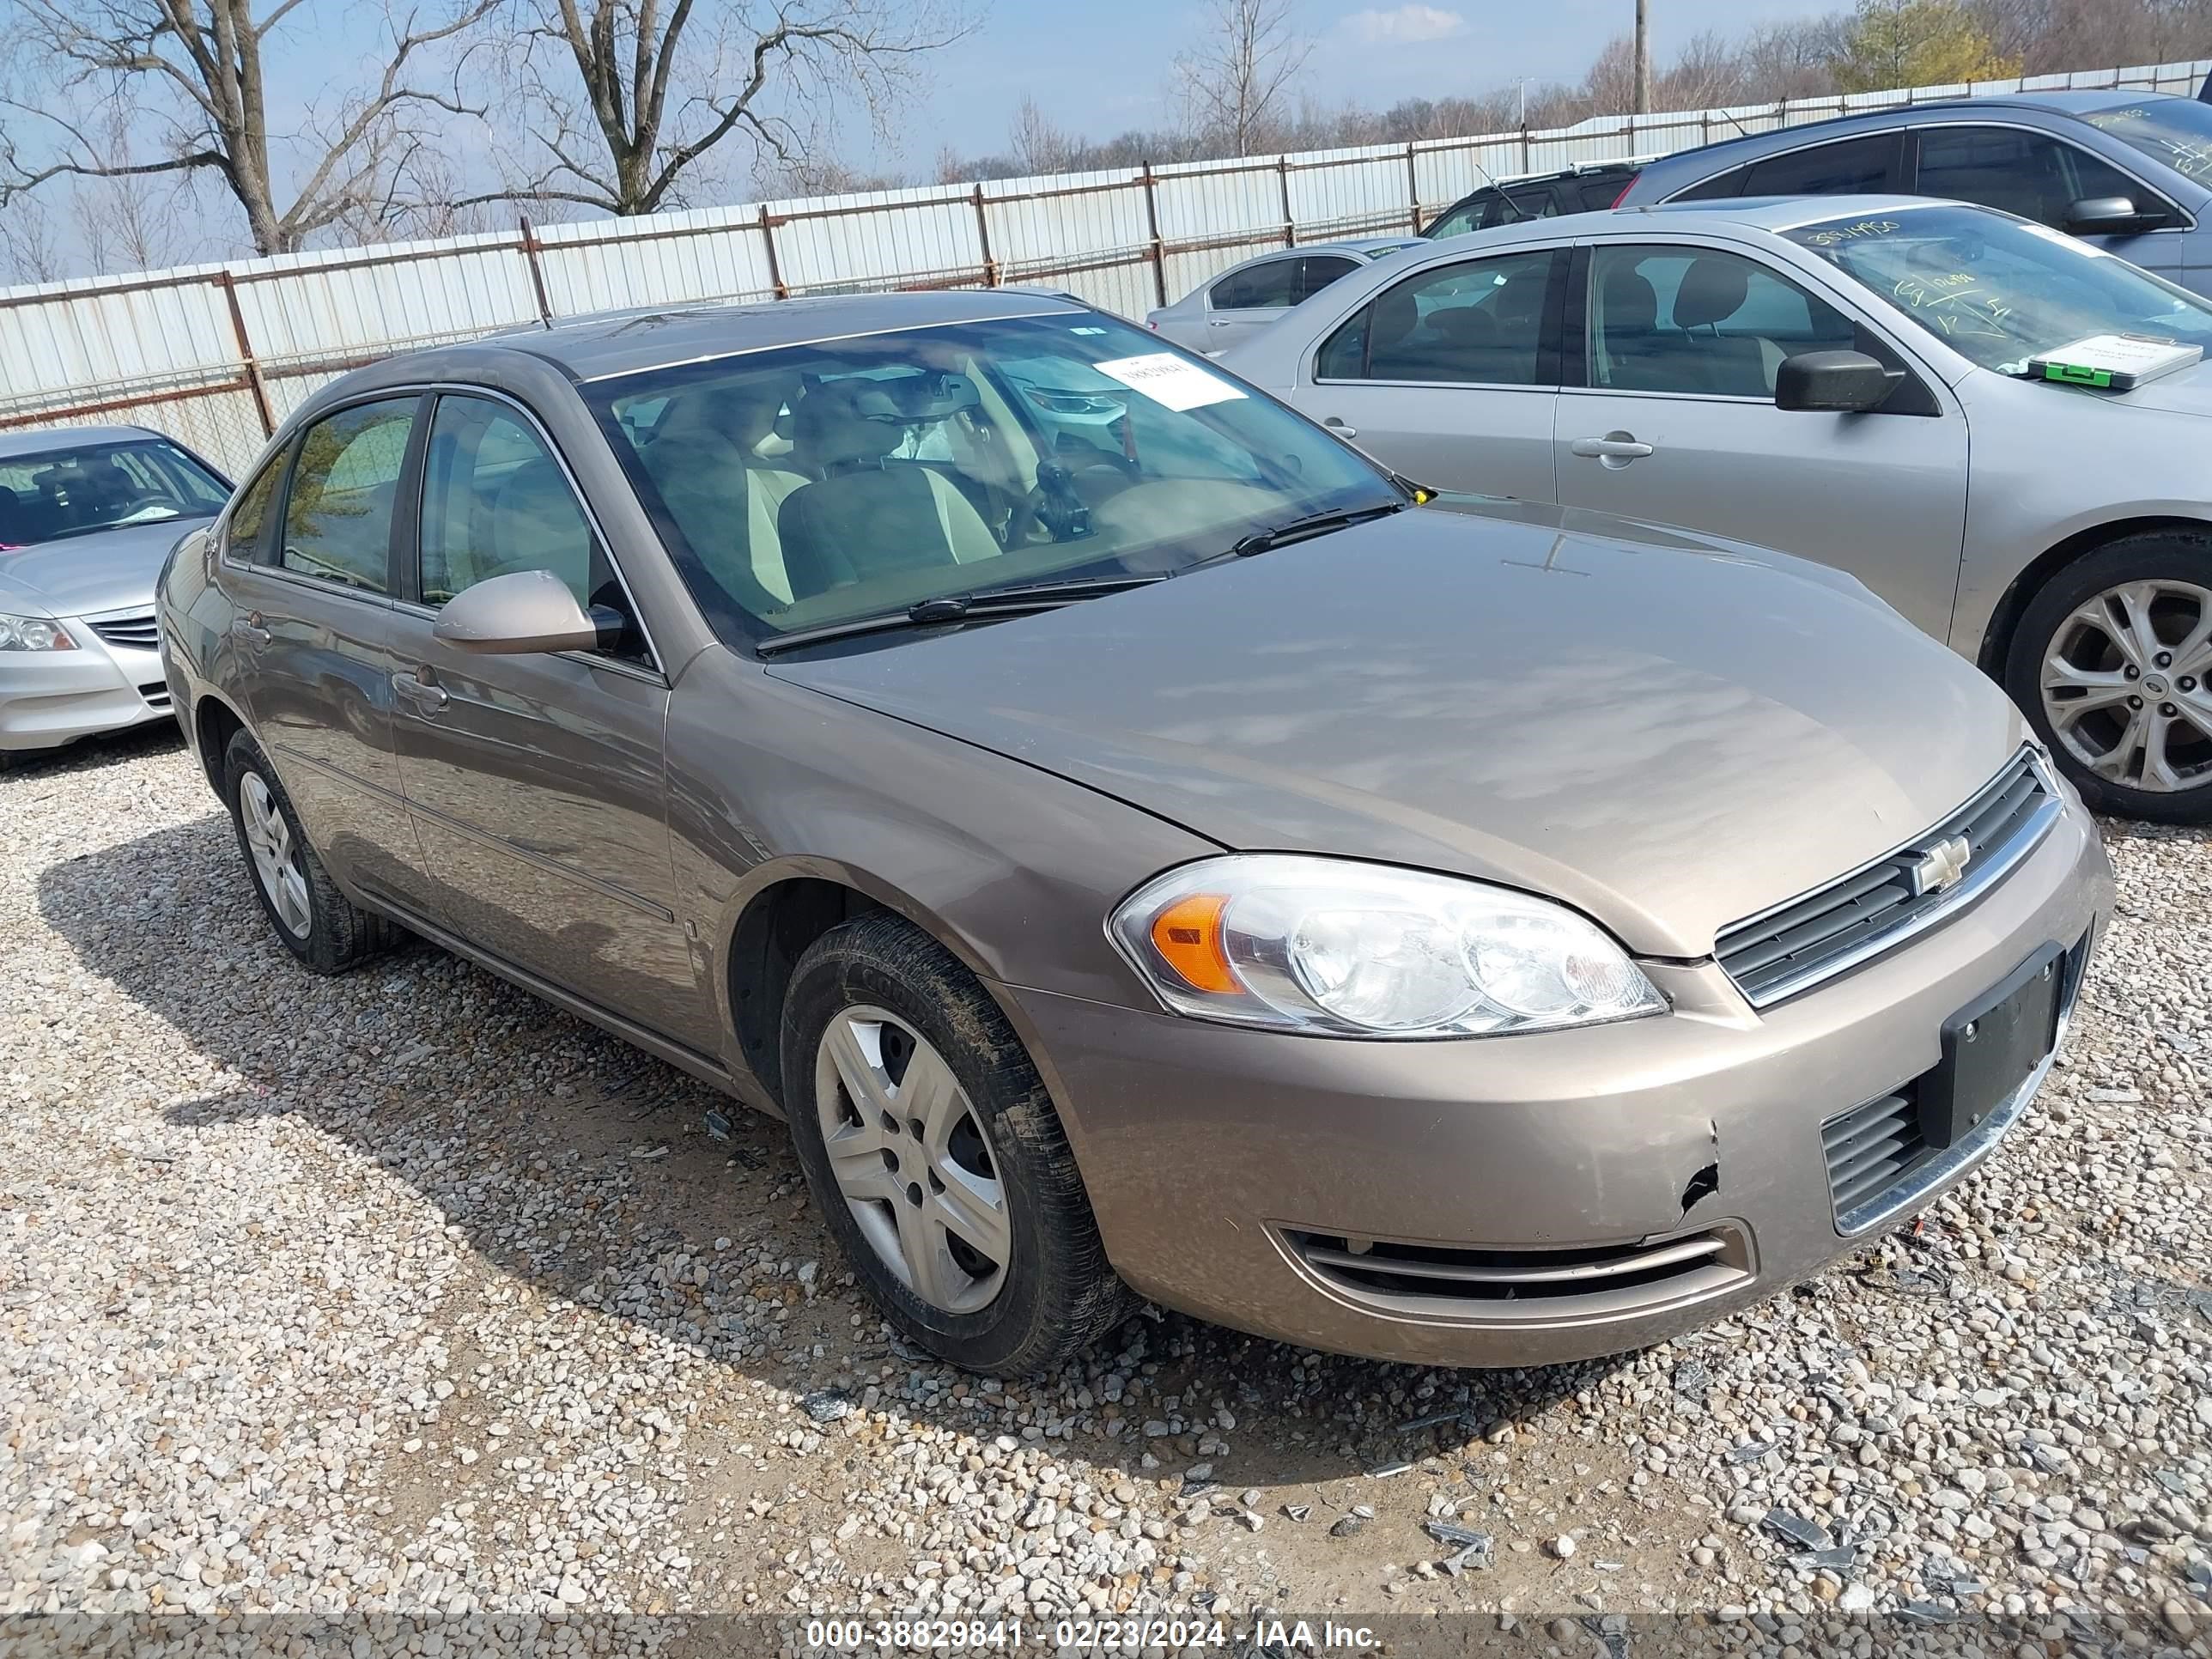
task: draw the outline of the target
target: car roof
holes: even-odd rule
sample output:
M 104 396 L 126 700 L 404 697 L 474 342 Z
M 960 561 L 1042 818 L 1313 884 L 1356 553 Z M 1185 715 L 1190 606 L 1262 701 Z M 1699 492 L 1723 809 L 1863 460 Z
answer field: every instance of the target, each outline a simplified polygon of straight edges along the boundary
M 0 431 L 0 460 L 70 448 L 163 438 L 167 435 L 143 428 L 125 425 L 66 425 Z
M 1426 242 L 1423 257 L 1393 256 L 1409 267 L 1443 248 L 1464 252 L 1478 243 L 1483 249 L 1580 236 L 1632 227 L 1626 222 L 1648 218 L 1672 231 L 1740 231 L 1746 228 L 1773 233 L 1841 218 L 1857 218 L 1940 208 L 1978 212 L 1990 211 L 1968 204 L 1894 193 L 1844 196 L 1741 198 L 1657 204 L 1518 222 Z
M 2076 118 L 2115 106 L 2165 100 L 2187 102 L 2176 94 L 2110 88 L 2092 90 L 2057 89 L 1932 100 L 1882 109 L 1854 112 L 1765 131 L 1743 134 L 1667 155 L 1650 162 L 1646 170 L 1659 173 L 1694 168 L 1703 174 L 1724 170 L 1736 155 L 1752 159 L 1797 148 L 1802 142 L 1845 137 L 1860 131 L 1881 131 L 1905 118 L 1917 123 L 1931 113 L 2031 109 Z
M 590 380 L 730 355 L 921 327 L 1087 310 L 1073 297 L 1039 289 L 1012 289 L 811 296 L 738 304 L 705 304 L 623 310 L 562 320 L 550 326 L 509 331 L 453 349 L 464 353 L 487 350 L 520 351 L 551 362 L 576 380 Z

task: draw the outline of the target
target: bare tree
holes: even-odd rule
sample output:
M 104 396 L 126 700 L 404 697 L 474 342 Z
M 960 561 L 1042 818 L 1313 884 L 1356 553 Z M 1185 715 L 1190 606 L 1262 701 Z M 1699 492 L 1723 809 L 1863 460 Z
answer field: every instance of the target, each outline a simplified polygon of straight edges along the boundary
M 518 166 L 519 181 L 482 199 L 507 199 L 522 193 L 626 216 L 684 204 L 727 139 L 750 140 L 758 170 L 804 169 L 838 101 L 857 100 L 880 131 L 907 96 L 925 56 L 959 40 L 973 26 L 951 0 L 512 0 L 520 19 L 514 64 L 530 150 Z
M 265 53 L 272 33 L 302 0 L 268 0 L 257 18 L 252 0 L 3 0 L 12 59 L 22 80 L 42 88 L 39 96 L 11 95 L 9 106 L 34 118 L 49 141 L 28 156 L 13 136 L 0 140 L 0 204 L 57 178 L 141 179 L 204 173 L 218 178 L 245 214 L 252 246 L 263 254 L 294 249 L 377 197 L 395 149 L 427 112 L 461 110 L 455 91 L 416 82 L 440 47 L 459 40 L 489 14 L 498 0 L 457 0 L 426 22 L 418 11 L 386 15 L 380 71 L 373 85 L 343 90 L 333 106 L 296 134 L 271 133 Z M 122 146 L 111 149 L 87 110 L 124 114 Z M 297 169 L 281 165 L 296 151 Z
M 36 283 L 55 281 L 66 275 L 67 262 L 49 214 L 41 202 L 26 199 L 0 212 L 0 282 Z
M 1208 0 L 1199 9 L 1200 41 L 1174 61 L 1174 76 L 1188 124 L 1195 132 L 1234 155 L 1248 155 L 1267 149 L 1285 118 L 1297 82 L 1316 45 L 1293 26 L 1291 0 Z
M 1045 174 L 1073 170 L 1078 166 L 1079 143 L 1050 121 L 1033 98 L 1025 96 L 1018 106 L 1010 128 L 1011 158 L 1021 174 Z

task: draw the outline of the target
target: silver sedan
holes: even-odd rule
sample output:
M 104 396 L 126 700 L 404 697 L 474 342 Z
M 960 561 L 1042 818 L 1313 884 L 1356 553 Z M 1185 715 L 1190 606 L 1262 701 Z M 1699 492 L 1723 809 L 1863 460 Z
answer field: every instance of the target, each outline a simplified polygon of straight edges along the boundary
M 2212 819 L 2212 485 L 2202 462 L 2212 409 L 2212 303 L 2048 228 L 1989 210 L 1908 198 L 1857 198 L 1656 208 L 1522 223 L 1402 253 L 1371 265 L 1229 353 L 1223 362 L 1404 474 L 1433 486 L 1590 508 L 1772 546 L 1840 568 L 2005 684 L 2086 794 L 2111 811 L 2169 822 Z
M 1419 243 L 1413 236 L 1351 239 L 1279 250 L 1241 262 L 1206 280 L 1172 304 L 1149 313 L 1146 326 L 1188 349 L 1213 356 L 1285 314 L 1287 311 L 1374 260 Z
M 209 465 L 164 435 L 135 427 L 91 427 L 0 434 L 0 769 L 24 751 L 53 748 L 86 736 L 173 718 L 155 622 L 154 585 L 164 560 L 182 533 L 210 520 L 227 501 L 230 486 Z

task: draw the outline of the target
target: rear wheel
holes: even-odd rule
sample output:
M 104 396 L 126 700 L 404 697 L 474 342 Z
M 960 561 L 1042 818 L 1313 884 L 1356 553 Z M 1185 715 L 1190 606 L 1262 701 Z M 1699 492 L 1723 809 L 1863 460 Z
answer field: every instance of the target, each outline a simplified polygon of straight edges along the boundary
M 2122 816 L 2175 823 L 2212 821 L 2212 537 L 2186 532 L 2158 532 L 2123 538 L 2063 568 L 2029 601 L 2007 655 L 2005 684 L 2091 805 Z
M 234 734 L 225 751 L 225 796 L 254 890 L 278 939 L 306 966 L 320 974 L 338 975 L 389 948 L 400 935 L 394 925 L 356 907 L 336 885 L 304 836 L 289 798 L 258 745 L 242 730 Z
M 1012 1376 L 1053 1368 L 1120 1322 L 1130 1303 L 1107 1261 L 1074 1159 L 1043 1083 L 1000 1010 L 951 953 L 899 917 L 872 914 L 834 927 L 806 951 L 793 973 L 781 1034 L 784 1098 L 799 1157 L 830 1228 L 878 1304 L 908 1339 L 964 1369 Z

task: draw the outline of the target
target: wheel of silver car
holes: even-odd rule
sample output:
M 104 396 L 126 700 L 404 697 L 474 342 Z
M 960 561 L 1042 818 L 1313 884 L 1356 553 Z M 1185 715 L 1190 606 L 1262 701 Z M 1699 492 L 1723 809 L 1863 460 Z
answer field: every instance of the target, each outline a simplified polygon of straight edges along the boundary
M 2061 572 L 2028 605 L 2012 654 L 2008 684 L 2086 795 L 2109 810 L 2172 822 L 2212 817 L 2212 544 L 2195 534 L 2164 532 L 2124 538 Z
M 1076 1163 L 1047 1089 L 1000 1009 L 956 957 L 902 918 L 878 912 L 832 927 L 800 956 L 785 999 L 781 1048 L 783 1095 L 797 1152 L 828 1225 L 884 1314 L 909 1340 L 969 1370 L 1016 1376 L 1055 1366 L 1120 1320 L 1129 1304 L 1105 1255 Z
M 394 924 L 361 909 L 336 885 L 303 833 L 292 804 L 263 752 L 242 729 L 233 735 L 222 755 L 225 795 L 258 899 L 277 938 L 301 963 L 318 973 L 338 974 L 387 948 L 401 935 Z
M 1013 1249 L 1005 1193 L 986 1137 L 974 1108 L 942 1055 L 913 1028 L 888 1011 L 863 1004 L 833 1016 L 818 1044 L 814 1084 L 816 1109 L 835 1181 L 863 1237 L 890 1270 L 921 1300 L 945 1312 L 963 1315 L 987 1306 L 1002 1285 Z
M 298 863 L 291 832 L 264 780 L 258 772 L 249 772 L 240 779 L 240 826 L 253 870 L 264 896 L 279 924 L 296 938 L 304 939 L 310 932 L 313 919 L 307 879 Z

